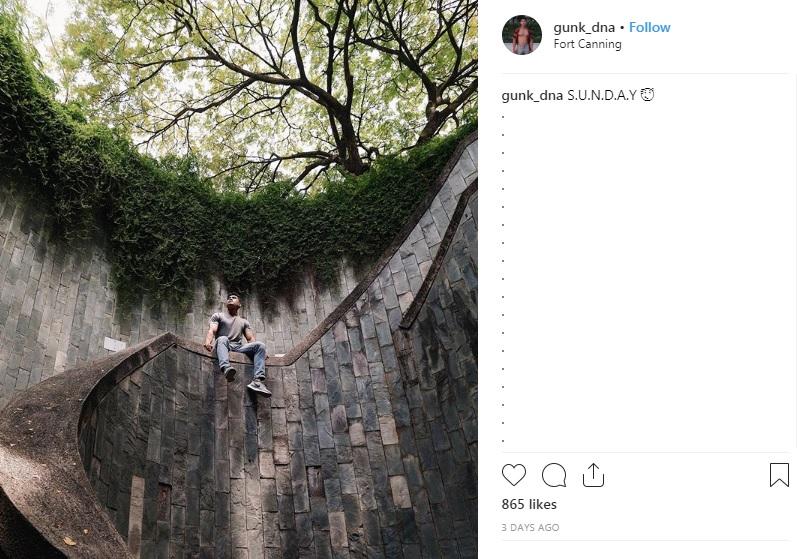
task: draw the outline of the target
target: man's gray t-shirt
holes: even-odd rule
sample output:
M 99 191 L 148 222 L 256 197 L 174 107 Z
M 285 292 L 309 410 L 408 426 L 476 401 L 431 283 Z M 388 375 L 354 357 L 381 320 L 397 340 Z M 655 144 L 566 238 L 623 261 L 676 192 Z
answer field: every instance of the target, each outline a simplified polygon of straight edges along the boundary
M 226 335 L 231 343 L 247 343 L 244 334 L 246 329 L 251 327 L 250 323 L 245 319 L 238 316 L 233 317 L 225 313 L 214 313 L 210 319 L 210 325 L 218 324 L 218 328 L 216 332 L 216 338 Z

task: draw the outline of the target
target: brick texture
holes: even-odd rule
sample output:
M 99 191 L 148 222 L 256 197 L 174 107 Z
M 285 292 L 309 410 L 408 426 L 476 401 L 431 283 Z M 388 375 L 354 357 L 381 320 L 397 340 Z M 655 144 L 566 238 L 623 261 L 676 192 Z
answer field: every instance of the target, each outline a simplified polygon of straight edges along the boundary
M 81 429 L 81 455 L 93 488 L 121 533 L 142 557 L 472 557 L 476 555 L 477 345 L 477 195 L 472 195 L 423 306 L 409 329 L 399 327 L 436 255 L 461 193 L 476 177 L 476 142 L 462 155 L 431 206 L 366 291 L 332 327 L 290 367 L 269 367 L 267 382 L 273 398 L 255 398 L 243 388 L 253 372 L 250 365 L 229 385 L 212 361 L 175 345 L 123 380 L 104 399 Z M 197 340 L 204 334 L 207 317 L 215 308 L 199 287 L 193 312 L 179 318 L 144 307 L 120 318 L 100 248 L 74 253 L 54 244 L 11 194 L 0 198 L 0 325 L 0 378 L 3 397 L 101 353 L 104 335 L 134 343 L 166 330 Z M 265 317 L 252 307 L 243 309 L 271 353 L 284 353 L 325 317 L 357 282 L 351 271 L 343 271 L 340 293 L 317 290 L 307 279 L 295 302 L 280 301 Z

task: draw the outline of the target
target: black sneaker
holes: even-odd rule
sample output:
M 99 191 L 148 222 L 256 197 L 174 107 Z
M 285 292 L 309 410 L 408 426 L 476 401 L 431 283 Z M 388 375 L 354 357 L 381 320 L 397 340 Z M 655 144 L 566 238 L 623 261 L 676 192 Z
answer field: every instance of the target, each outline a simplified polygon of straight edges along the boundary
M 223 370 L 223 372 L 227 381 L 229 382 L 233 381 L 237 373 L 236 369 L 230 366 Z
M 265 385 L 264 379 L 256 378 L 246 386 L 251 390 L 260 393 L 267 397 L 272 395 Z

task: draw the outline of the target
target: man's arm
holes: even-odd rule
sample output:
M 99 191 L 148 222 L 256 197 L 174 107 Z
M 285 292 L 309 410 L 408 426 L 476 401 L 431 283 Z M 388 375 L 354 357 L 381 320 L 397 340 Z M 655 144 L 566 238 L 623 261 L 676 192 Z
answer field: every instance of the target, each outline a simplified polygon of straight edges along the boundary
M 248 324 L 244 330 L 244 335 L 247 341 L 251 343 L 255 341 L 254 331 Z
M 215 337 L 215 333 L 217 332 L 218 328 L 218 322 L 212 322 L 206 335 L 204 346 L 207 351 L 212 351 L 212 344 Z

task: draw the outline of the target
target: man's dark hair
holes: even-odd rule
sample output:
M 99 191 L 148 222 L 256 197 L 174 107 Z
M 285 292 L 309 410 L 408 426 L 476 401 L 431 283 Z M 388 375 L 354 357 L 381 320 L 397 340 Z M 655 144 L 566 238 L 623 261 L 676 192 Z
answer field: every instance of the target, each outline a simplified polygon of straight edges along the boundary
M 240 296 L 236 293 L 228 293 L 227 298 L 228 300 L 231 297 L 235 297 L 239 299 L 240 301 Z

